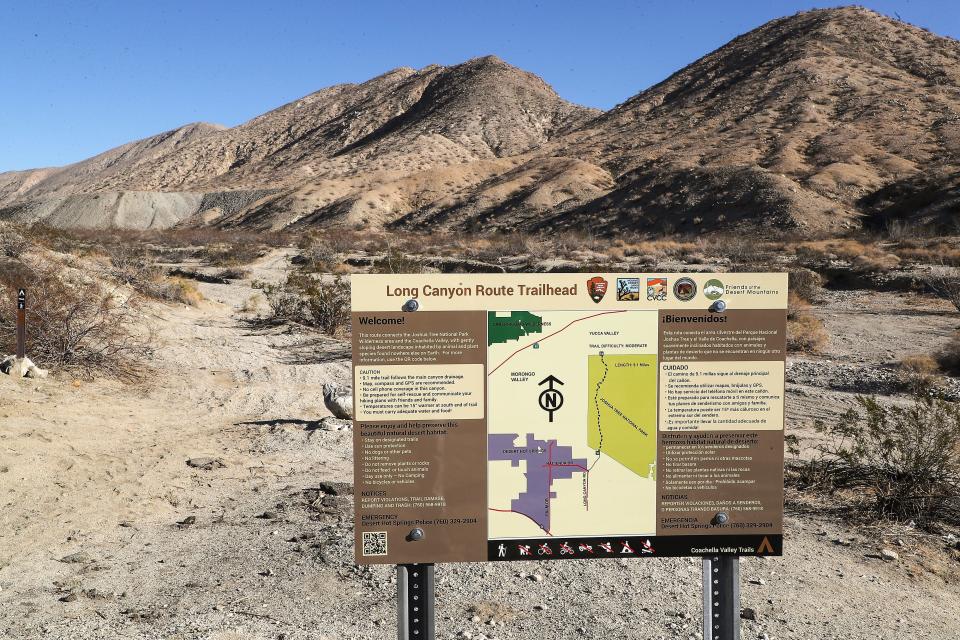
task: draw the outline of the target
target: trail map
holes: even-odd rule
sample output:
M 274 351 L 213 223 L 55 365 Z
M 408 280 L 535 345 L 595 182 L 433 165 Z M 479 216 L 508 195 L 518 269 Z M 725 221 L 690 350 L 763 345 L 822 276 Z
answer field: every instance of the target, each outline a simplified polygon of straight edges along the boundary
M 656 528 L 653 511 L 624 513 L 620 496 L 626 493 L 641 501 L 654 502 L 657 402 L 655 345 L 644 339 L 656 332 L 656 311 L 571 312 L 527 311 L 521 313 L 539 318 L 544 330 L 503 344 L 494 343 L 488 347 L 488 394 L 520 400 L 508 405 L 494 403 L 488 406 L 490 538 L 513 538 L 539 535 L 566 536 L 601 535 L 615 526 L 624 533 L 653 535 Z M 537 401 L 548 375 L 562 381 L 563 405 L 551 423 Z M 490 314 L 490 326 L 513 314 Z

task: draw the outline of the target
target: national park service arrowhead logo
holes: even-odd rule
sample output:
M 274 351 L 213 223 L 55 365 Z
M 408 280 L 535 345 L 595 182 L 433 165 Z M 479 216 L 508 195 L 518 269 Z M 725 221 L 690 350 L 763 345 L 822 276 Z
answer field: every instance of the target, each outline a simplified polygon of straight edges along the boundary
M 599 303 L 603 299 L 608 287 L 608 282 L 603 278 L 599 276 L 595 276 L 587 281 L 587 291 L 590 297 L 595 303 Z

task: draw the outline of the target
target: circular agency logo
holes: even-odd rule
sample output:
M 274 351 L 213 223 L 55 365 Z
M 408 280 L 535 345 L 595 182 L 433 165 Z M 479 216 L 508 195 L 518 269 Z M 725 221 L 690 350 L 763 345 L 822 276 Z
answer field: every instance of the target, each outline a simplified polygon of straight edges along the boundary
M 716 300 L 723 296 L 725 290 L 722 282 L 717 279 L 710 279 L 704 284 L 703 292 L 705 297 L 711 300 Z
M 682 277 L 676 281 L 673 287 L 674 296 L 681 301 L 690 301 L 695 297 L 697 290 L 697 286 L 693 279 L 686 277 Z

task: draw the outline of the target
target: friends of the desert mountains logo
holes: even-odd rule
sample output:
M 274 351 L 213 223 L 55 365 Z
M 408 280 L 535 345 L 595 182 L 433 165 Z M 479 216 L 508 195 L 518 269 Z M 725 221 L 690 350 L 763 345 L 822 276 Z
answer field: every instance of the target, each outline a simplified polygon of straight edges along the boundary
M 723 296 L 725 289 L 723 283 L 718 279 L 709 279 L 704 285 L 703 292 L 705 297 L 711 300 L 717 300 Z

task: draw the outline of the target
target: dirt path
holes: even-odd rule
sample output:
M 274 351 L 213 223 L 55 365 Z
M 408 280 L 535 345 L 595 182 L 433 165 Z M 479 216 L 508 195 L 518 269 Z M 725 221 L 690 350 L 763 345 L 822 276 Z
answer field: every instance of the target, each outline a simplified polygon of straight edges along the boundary
M 253 449 L 261 430 L 276 422 L 306 423 L 330 414 L 322 403 L 322 385 L 329 380 L 343 381 L 350 373 L 342 345 L 319 338 L 305 338 L 285 330 L 253 328 L 238 311 L 255 292 L 247 281 L 229 285 L 199 285 L 207 300 L 198 307 L 153 305 L 150 321 L 157 340 L 156 359 L 145 382 L 137 386 L 59 376 L 39 381 L 16 381 L 1 375 L 0 441 L 0 567 L 27 562 L 47 564 L 117 525 L 174 521 L 190 509 L 217 502 L 236 489 L 229 481 L 213 487 L 197 483 L 197 470 L 186 465 L 187 459 L 214 458 L 226 464 L 222 477 L 235 483 L 287 473 L 292 465 L 305 464 L 304 455 L 278 455 Z M 253 278 L 270 281 L 285 277 L 286 253 L 274 252 L 253 266 Z M 331 475 L 349 480 L 350 468 L 341 461 L 329 460 Z M 312 363 L 310 353 L 334 354 L 326 362 Z

